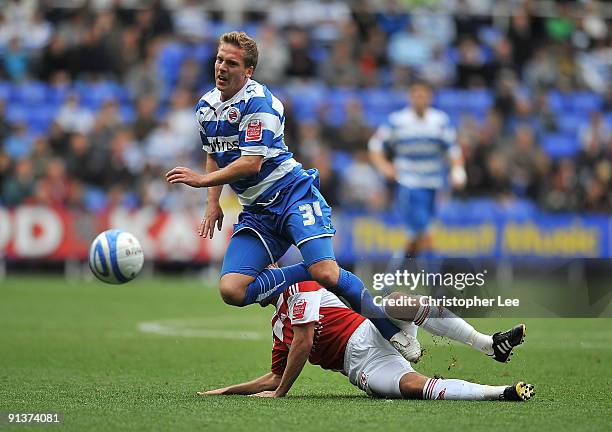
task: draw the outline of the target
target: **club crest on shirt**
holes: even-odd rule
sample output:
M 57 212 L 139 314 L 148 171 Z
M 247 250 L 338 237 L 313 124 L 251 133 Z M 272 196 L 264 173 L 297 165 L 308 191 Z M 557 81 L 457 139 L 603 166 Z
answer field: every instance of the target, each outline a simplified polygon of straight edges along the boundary
M 228 109 L 227 116 L 227 120 L 232 124 L 236 124 L 240 119 L 240 111 L 235 107 L 231 107 Z
M 299 300 L 294 304 L 293 309 L 293 319 L 303 319 L 305 315 L 305 310 L 307 305 L 307 301 L 302 299 L 303 300 Z
M 257 120 L 251 120 L 248 124 L 246 130 L 246 135 L 245 140 L 246 142 L 259 141 L 262 139 L 262 135 L 263 127 L 261 120 L 255 119 Z

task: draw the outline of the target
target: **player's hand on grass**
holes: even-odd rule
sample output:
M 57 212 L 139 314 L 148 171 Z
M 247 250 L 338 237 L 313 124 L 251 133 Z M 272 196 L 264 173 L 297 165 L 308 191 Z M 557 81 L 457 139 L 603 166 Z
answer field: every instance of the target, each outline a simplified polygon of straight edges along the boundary
M 175 167 L 166 174 L 166 179 L 170 184 L 182 183 L 195 188 L 203 187 L 203 175 L 197 173 L 189 168 L 183 167 Z
M 224 215 L 222 208 L 218 202 L 209 202 L 207 205 L 204 217 L 201 222 L 198 231 L 198 235 L 204 238 L 209 237 L 207 238 L 212 239 L 214 235 L 215 223 L 218 230 L 221 231 Z
M 281 397 L 285 395 L 277 395 L 276 391 L 263 391 L 261 392 L 250 395 L 251 396 L 255 397 L 270 398 Z

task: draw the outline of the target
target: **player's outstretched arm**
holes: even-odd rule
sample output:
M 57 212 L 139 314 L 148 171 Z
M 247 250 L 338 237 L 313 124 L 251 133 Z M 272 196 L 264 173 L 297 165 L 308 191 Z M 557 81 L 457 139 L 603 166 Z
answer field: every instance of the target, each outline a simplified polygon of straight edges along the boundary
M 201 396 L 216 395 L 232 395 L 236 394 L 243 395 L 250 395 L 265 391 L 271 391 L 277 389 L 282 377 L 271 372 L 251 381 L 242 383 L 227 387 L 206 391 L 197 392 L 197 395 Z
M 221 231 L 224 215 L 223 211 L 220 205 L 219 201 L 223 186 L 224 185 L 220 185 L 208 188 L 207 200 L 205 213 L 198 230 L 198 235 L 205 238 L 207 237 L 211 239 L 213 238 L 215 225 L 217 225 L 217 229 Z M 220 170 L 214 158 L 209 154 L 207 156 L 205 168 L 208 174 Z
M 243 178 L 256 174 L 260 171 L 263 160 L 263 156 L 256 155 L 252 156 L 242 156 L 223 168 L 206 174 L 200 174 L 186 167 L 175 167 L 166 174 L 166 180 L 172 184 L 182 183 L 195 188 L 218 186 L 231 183 Z
M 287 363 L 280 382 L 275 391 L 262 392 L 254 395 L 261 397 L 282 397 L 286 395 L 301 372 L 308 358 L 311 351 L 314 339 L 314 333 L 315 323 L 311 322 L 304 324 L 298 325 L 294 323 L 293 328 L 294 333 L 293 338 L 287 359 Z

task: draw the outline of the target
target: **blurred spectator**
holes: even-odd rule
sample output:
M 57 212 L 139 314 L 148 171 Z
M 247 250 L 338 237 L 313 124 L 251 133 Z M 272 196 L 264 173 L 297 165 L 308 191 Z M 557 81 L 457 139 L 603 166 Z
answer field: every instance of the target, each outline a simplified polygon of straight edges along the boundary
M 389 40 L 388 51 L 388 56 L 392 63 L 413 68 L 417 70 L 421 69 L 431 58 L 433 48 L 431 42 L 424 36 L 414 31 L 412 27 L 408 25 L 403 31 L 395 31 Z
M 178 8 L 174 11 L 172 23 L 177 35 L 187 41 L 196 43 L 204 40 L 210 36 L 210 29 L 211 25 L 202 4 L 196 0 L 185 0 L 182 6 Z
M 476 41 L 470 37 L 463 37 L 459 43 L 458 48 L 457 77 L 456 85 L 461 88 L 469 88 L 482 87 L 486 84 L 488 70 L 487 72 L 484 54 Z
M 529 125 L 520 125 L 516 130 L 514 137 L 514 145 L 510 147 L 509 156 L 509 171 L 512 173 L 511 178 L 512 189 L 516 195 L 534 200 L 540 196 L 540 189 L 548 168 L 548 160 L 542 151 L 536 147 L 534 131 Z
M 95 149 L 92 149 L 89 139 L 86 135 L 79 133 L 74 133 L 70 138 L 70 143 L 69 152 L 66 159 L 66 167 L 70 176 L 85 183 L 95 184 L 101 180 L 103 171 L 107 162 L 107 158 L 101 158 L 96 155 Z
M 568 159 L 563 159 L 553 166 L 552 172 L 548 176 L 548 180 L 545 185 L 542 203 L 545 209 L 552 211 L 570 211 L 575 210 L 578 206 L 578 198 L 576 192 L 576 175 L 574 163 Z
M 31 197 L 34 190 L 34 180 L 31 160 L 27 158 L 23 158 L 16 163 L 14 176 L 2 183 L 2 194 L 6 205 L 10 207 L 16 206 L 24 202 L 29 197 Z
M 326 83 L 332 87 L 344 87 L 351 88 L 357 86 L 359 79 L 359 70 L 352 56 L 351 45 L 344 41 L 338 41 L 333 46 L 332 51 L 326 62 L 322 64 L 321 76 Z
M 259 81 L 268 85 L 278 85 L 283 83 L 286 77 L 285 72 L 287 68 L 289 59 L 289 50 L 282 37 L 272 25 L 264 25 L 259 28 L 257 36 L 259 59 L 257 68 L 255 72 L 254 78 Z
M 149 95 L 144 95 L 137 100 L 136 105 L 136 118 L 132 126 L 136 139 L 142 141 L 157 127 L 158 121 L 156 116 L 157 112 L 157 102 L 153 96 Z
M 37 203 L 53 206 L 62 206 L 67 203 L 70 190 L 70 181 L 66 172 L 65 162 L 60 158 L 56 157 L 49 160 L 45 171 L 36 184 L 35 189 L 35 195 Z
M 32 149 L 31 153 L 30 158 L 32 162 L 33 172 L 34 177 L 37 178 L 41 177 L 47 170 L 47 166 L 52 158 L 53 154 L 48 142 L 46 138 L 42 136 L 37 136 L 33 141 Z
M 15 124 L 12 132 L 6 139 L 4 143 L 4 148 L 6 152 L 12 159 L 17 160 L 26 157 L 30 154 L 32 147 L 32 140 L 28 133 L 28 129 L 27 124 L 23 122 Z
M 310 42 L 307 34 L 303 29 L 295 28 L 290 30 L 288 34 L 289 50 L 289 60 L 286 73 L 291 78 L 298 78 L 303 79 L 312 78 L 315 74 L 316 65 L 310 56 Z
M 171 105 L 170 109 L 166 115 L 166 119 L 169 126 L 169 132 L 173 135 L 172 146 L 174 153 L 173 157 L 187 157 L 194 149 L 199 148 L 198 143 L 200 139 L 193 108 L 195 104 L 191 94 L 186 90 L 182 88 L 176 89 L 171 98 Z
M 6 76 L 11 80 L 17 82 L 25 78 L 28 72 L 28 56 L 19 39 L 14 36 L 9 42 L 8 50 L 3 54 L 3 66 Z
M 580 140 L 583 148 L 587 148 L 592 145 L 601 148 L 605 146 L 612 137 L 612 132 L 611 125 L 605 122 L 601 112 L 591 112 L 589 123 L 580 129 Z
M 59 35 L 54 35 L 43 51 L 39 69 L 39 75 L 41 79 L 49 81 L 59 71 L 68 72 L 71 66 L 70 61 L 70 54 L 63 38 Z
M 354 154 L 353 162 L 347 170 L 347 174 L 343 176 L 341 184 L 342 192 L 342 201 L 343 206 L 354 209 L 360 209 L 383 210 L 386 204 L 386 195 L 380 191 L 384 191 L 384 181 L 370 163 L 368 153 L 364 151 L 359 151 Z
M 311 160 L 311 165 L 317 168 L 319 172 L 320 190 L 326 201 L 332 207 L 339 205 L 340 194 L 338 186 L 340 183 L 340 178 L 332 163 L 332 154 L 328 148 L 321 146 Z
M 4 101 L 0 99 L 0 143 L 4 142 L 5 138 L 9 135 L 11 131 L 11 127 L 9 123 L 6 118 L 6 105 Z
M 520 74 L 525 65 L 532 55 L 534 48 L 534 33 L 532 29 L 531 22 L 526 9 L 520 8 L 510 17 L 510 24 L 507 35 L 512 47 L 513 63 Z
M 71 93 L 66 99 L 66 101 L 60 109 L 55 119 L 57 123 L 63 130 L 63 131 L 68 133 L 77 132 L 84 134 L 90 132 L 93 128 L 95 119 L 91 111 L 81 106 L 79 98 L 76 93 Z
M 158 45 L 153 43 L 146 47 L 145 57 L 143 61 L 135 65 L 127 72 L 126 79 L 126 86 L 130 91 L 132 98 L 137 99 L 146 95 L 154 96 L 156 100 L 159 99 L 164 86 L 160 77 L 157 62 L 157 55 Z
M 536 50 L 533 58 L 529 61 L 528 61 L 524 71 L 524 78 L 526 83 L 530 88 L 537 89 L 548 89 L 553 87 L 557 79 L 557 71 L 554 63 L 546 48 Z

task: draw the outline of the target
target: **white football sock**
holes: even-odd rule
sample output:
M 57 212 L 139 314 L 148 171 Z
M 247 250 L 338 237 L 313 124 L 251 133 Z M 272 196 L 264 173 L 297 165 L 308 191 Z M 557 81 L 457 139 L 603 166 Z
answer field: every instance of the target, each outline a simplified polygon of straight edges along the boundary
M 442 307 L 433 307 L 420 305 L 418 310 L 415 316 L 414 323 L 429 332 L 435 335 L 447 337 L 451 339 L 468 345 L 488 355 L 493 355 L 493 350 L 492 346 L 493 342 L 492 336 L 486 335 L 478 332 L 470 324 L 447 309 Z
M 423 390 L 423 399 L 436 400 L 500 400 L 506 386 L 494 386 L 482 385 L 456 379 L 441 379 L 429 378 L 426 383 Z

